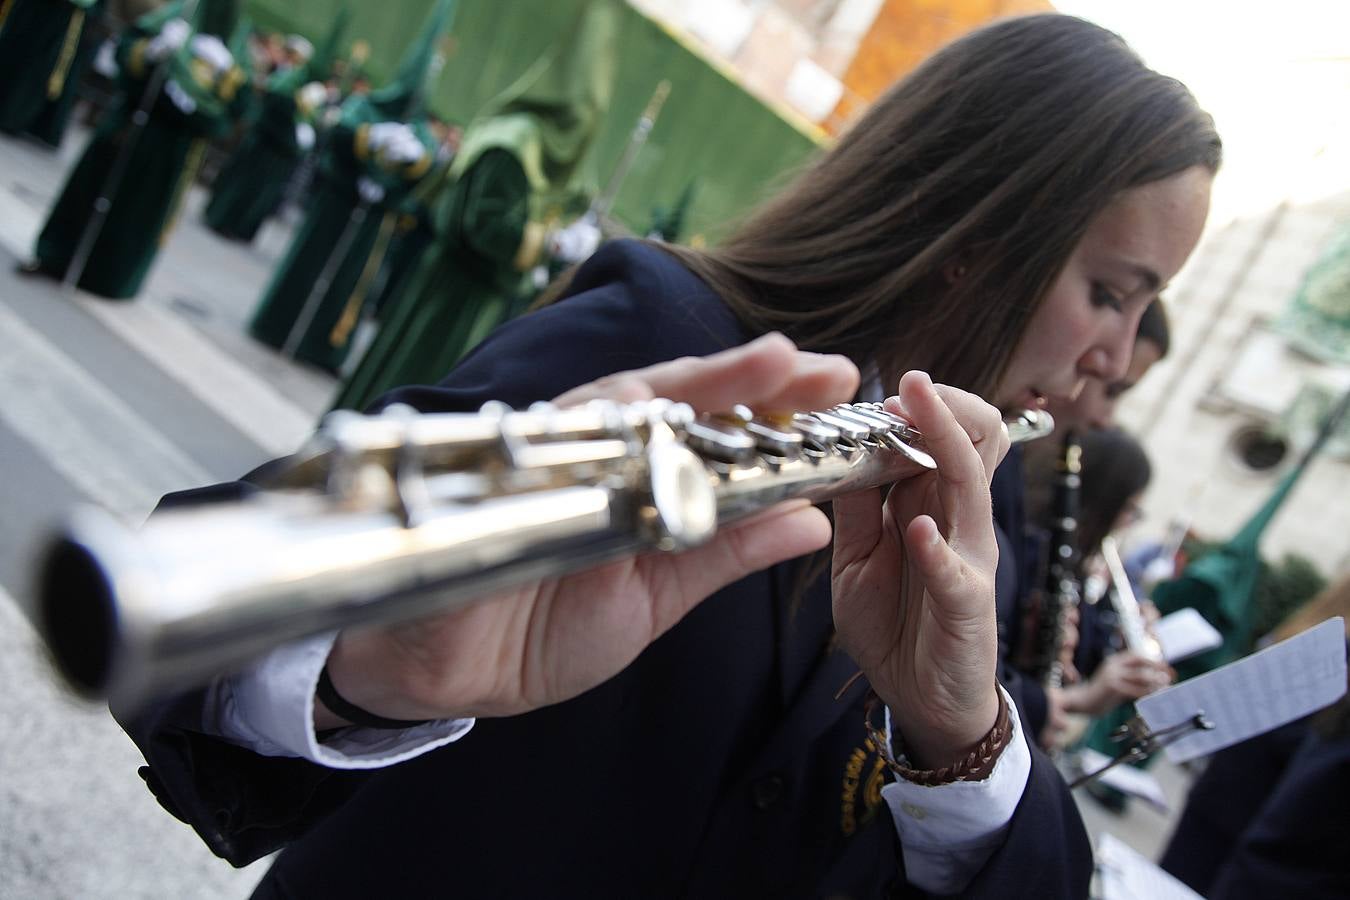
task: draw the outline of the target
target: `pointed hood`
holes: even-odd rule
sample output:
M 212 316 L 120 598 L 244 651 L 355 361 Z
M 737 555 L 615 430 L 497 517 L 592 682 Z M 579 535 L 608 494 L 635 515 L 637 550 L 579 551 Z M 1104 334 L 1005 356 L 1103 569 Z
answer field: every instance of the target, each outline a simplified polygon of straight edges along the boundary
M 351 18 L 350 5 L 344 0 L 340 5 L 327 34 L 315 47 L 315 51 L 305 67 L 307 71 L 307 80 L 325 80 L 330 74 L 344 38 Z
M 324 39 L 316 45 L 312 54 L 306 63 L 284 72 L 273 75 L 268 84 L 268 89 L 278 93 L 293 93 L 312 81 L 324 81 L 330 72 L 350 20 L 350 7 L 344 2 L 340 6 Z
M 436 4 L 418 36 L 406 52 L 395 74 L 389 83 L 370 95 L 369 101 L 379 118 L 390 121 L 408 121 L 424 112 L 426 96 L 432 80 L 438 75 L 443 62 L 438 52 L 439 42 L 450 29 L 456 6 L 456 0 L 437 0 Z
M 195 33 L 214 35 L 229 45 L 242 18 L 242 0 L 198 0 L 192 23 Z
M 137 28 L 148 33 L 158 33 L 169 20 L 175 18 L 188 18 L 194 33 L 212 34 L 228 44 L 231 40 L 244 17 L 242 12 L 243 0 L 196 0 L 195 5 L 189 0 L 175 0 L 141 16 L 135 23 Z
M 666 243 L 678 243 L 688 211 L 692 203 L 698 179 L 693 179 L 686 186 L 672 208 L 656 207 L 653 212 L 652 222 L 648 233 L 648 237 L 655 236 Z
M 181 19 L 190 16 L 189 23 L 194 34 L 214 34 L 228 46 L 232 45 L 241 27 L 247 24 L 243 14 L 243 0 L 186 0 L 175 0 L 136 19 L 136 28 L 148 34 L 158 34 L 170 19 Z
M 592 0 L 567 36 L 536 62 L 519 79 L 485 107 L 466 132 L 464 144 L 454 163 L 455 176 L 466 170 L 485 151 L 496 148 L 508 149 L 517 155 L 536 191 L 561 191 L 586 152 L 609 106 L 616 63 L 619 12 L 611 0 Z
M 1260 549 L 1261 537 L 1300 479 L 1350 409 L 1350 391 L 1324 421 L 1317 437 L 1296 465 L 1282 480 L 1266 501 L 1228 541 L 1188 565 L 1178 578 L 1155 586 L 1153 598 L 1160 609 L 1168 612 L 1191 606 L 1198 611 L 1224 635 L 1224 642 L 1220 648 L 1197 657 L 1194 662 L 1209 668 L 1231 661 L 1246 653 L 1251 641 L 1256 615 L 1254 596 L 1262 568 Z

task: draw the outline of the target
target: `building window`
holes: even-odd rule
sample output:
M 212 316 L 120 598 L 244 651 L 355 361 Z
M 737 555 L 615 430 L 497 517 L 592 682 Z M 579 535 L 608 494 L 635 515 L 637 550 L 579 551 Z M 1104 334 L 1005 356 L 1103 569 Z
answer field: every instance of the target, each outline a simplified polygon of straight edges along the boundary
M 1278 467 L 1289 455 L 1290 447 L 1286 436 L 1270 429 L 1267 425 L 1252 423 L 1240 427 L 1230 438 L 1229 447 L 1236 460 L 1248 471 L 1259 473 L 1268 472 Z

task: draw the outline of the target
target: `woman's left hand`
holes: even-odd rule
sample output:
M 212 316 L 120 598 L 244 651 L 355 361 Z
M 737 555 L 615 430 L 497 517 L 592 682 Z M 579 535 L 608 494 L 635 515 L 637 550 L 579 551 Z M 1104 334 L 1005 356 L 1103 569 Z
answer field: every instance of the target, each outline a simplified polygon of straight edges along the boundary
M 865 491 L 834 500 L 835 532 L 832 582 L 834 619 L 842 644 L 861 667 L 884 703 L 914 765 L 930 769 L 954 763 L 978 744 L 995 724 L 999 708 L 996 690 L 997 638 L 994 589 L 998 553 L 993 524 L 989 481 L 1011 443 L 998 411 L 973 394 L 934 384 L 923 372 L 909 372 L 900 380 L 899 397 L 887 400 L 887 408 L 908 419 L 922 434 L 938 469 L 893 485 L 883 501 L 881 490 Z

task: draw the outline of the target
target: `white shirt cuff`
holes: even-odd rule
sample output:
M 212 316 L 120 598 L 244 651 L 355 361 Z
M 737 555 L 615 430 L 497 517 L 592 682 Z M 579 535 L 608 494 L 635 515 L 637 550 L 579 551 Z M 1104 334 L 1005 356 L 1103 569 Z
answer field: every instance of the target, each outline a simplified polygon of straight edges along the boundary
M 341 729 L 320 744 L 313 726 L 314 696 L 319 676 L 336 637 L 334 632 L 279 647 L 241 673 L 219 679 L 208 689 L 205 720 L 208 729 L 219 736 L 263 755 L 300 757 L 328 767 L 342 769 L 371 769 L 397 764 L 457 740 L 471 729 L 474 719 L 437 720 L 406 729 L 390 730 L 353 727 Z
M 882 792 L 900 834 L 908 882 L 932 894 L 952 894 L 964 889 L 1003 842 L 1030 775 L 1031 756 L 1015 705 L 1000 685 L 1009 708 L 1012 737 L 988 777 L 980 781 L 964 781 L 932 787 L 899 780 L 884 786 Z M 889 713 L 886 732 L 889 738 Z

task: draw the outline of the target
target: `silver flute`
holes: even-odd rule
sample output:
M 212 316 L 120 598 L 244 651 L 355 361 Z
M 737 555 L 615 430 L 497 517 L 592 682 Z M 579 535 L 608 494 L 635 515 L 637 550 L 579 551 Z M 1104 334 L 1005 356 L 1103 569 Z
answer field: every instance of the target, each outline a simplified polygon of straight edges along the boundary
M 156 514 L 137 531 L 95 508 L 79 508 L 45 554 L 37 584 L 37 623 L 59 671 L 78 692 L 132 708 L 155 695 L 186 688 L 235 669 L 282 643 L 349 626 L 394 623 L 450 609 L 501 590 L 645 551 L 678 551 L 706 543 L 723 526 L 793 497 L 818 502 L 853 491 L 892 483 L 937 468 L 915 428 L 877 403 L 852 403 L 810 413 L 760 414 L 741 406 L 723 414 L 697 414 L 685 404 L 654 400 L 631 404 L 597 401 L 566 410 L 539 403 L 522 412 L 491 402 L 478 413 L 420 413 L 395 406 L 378 415 L 331 413 L 302 451 L 275 466 L 252 497 Z M 1033 410 L 1005 423 L 1014 442 L 1049 434 L 1054 424 L 1046 413 Z
M 1119 548 L 1114 537 L 1108 535 L 1101 540 L 1100 553 L 1107 567 L 1111 583 L 1115 590 L 1111 593 L 1110 600 L 1113 610 L 1117 615 L 1119 627 L 1126 648 L 1140 657 L 1156 662 L 1164 662 L 1165 658 L 1161 645 L 1156 637 L 1150 632 L 1119 553 Z

